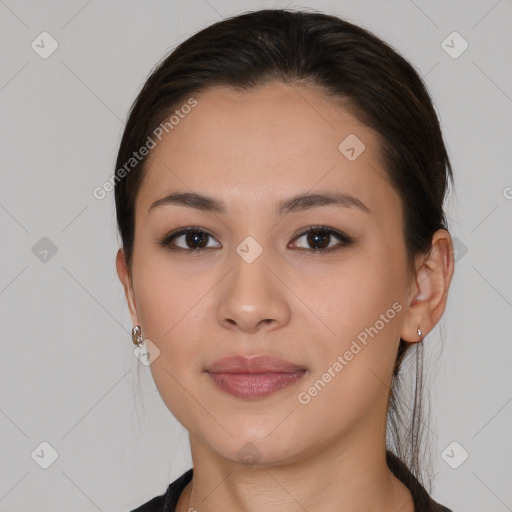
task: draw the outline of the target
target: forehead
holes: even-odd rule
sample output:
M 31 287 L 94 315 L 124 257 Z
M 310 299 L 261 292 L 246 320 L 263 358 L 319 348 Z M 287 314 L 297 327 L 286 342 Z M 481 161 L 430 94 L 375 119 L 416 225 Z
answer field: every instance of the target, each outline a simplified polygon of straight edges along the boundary
M 260 204 L 275 197 L 304 192 L 311 189 L 337 190 L 356 195 L 365 203 L 378 203 L 393 196 L 384 171 L 378 134 L 316 88 L 276 82 L 245 91 L 236 91 L 227 87 L 213 87 L 193 96 L 197 104 L 193 109 L 184 109 L 177 121 L 151 152 L 140 192 L 140 202 L 146 206 L 163 194 L 178 189 L 225 197 L 226 201 Z

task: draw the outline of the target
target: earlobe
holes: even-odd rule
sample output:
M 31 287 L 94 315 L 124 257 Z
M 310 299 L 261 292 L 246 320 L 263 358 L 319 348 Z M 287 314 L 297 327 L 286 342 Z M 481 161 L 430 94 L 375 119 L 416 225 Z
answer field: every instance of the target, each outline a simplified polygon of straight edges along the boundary
M 116 256 L 116 267 L 119 278 L 123 286 L 128 307 L 131 316 L 132 322 L 135 325 L 139 324 L 137 316 L 136 305 L 131 276 L 126 263 L 126 260 L 123 249 L 119 249 Z
M 431 250 L 425 255 L 419 257 L 416 269 L 414 292 L 410 300 L 401 334 L 401 338 L 409 342 L 419 342 L 432 330 L 441 318 L 445 310 L 449 288 L 454 268 L 454 257 L 451 236 L 446 230 L 440 229 L 434 233 Z

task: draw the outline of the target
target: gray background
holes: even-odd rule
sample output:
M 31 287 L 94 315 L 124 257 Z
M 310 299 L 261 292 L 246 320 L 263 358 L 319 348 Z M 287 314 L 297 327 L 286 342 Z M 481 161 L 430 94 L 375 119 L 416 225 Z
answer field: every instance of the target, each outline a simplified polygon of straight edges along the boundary
M 511 355 L 512 309 L 510 224 L 512 207 L 511 142 L 512 75 L 511 34 L 512 4 L 510 0 L 452 1 L 322 1 L 314 2 L 199 0 L 183 1 L 55 1 L 49 2 L 0 0 L 0 31 L 2 35 L 0 77 L 1 160 L 0 215 L 1 234 L 0 273 L 1 350 L 0 367 L 0 511 L 126 511 L 163 492 L 169 483 L 191 466 L 187 435 L 167 410 L 156 391 L 149 368 L 140 365 L 132 353 L 131 324 L 113 262 L 118 244 L 115 228 L 112 192 L 100 202 L 91 192 L 111 175 L 127 111 L 151 69 L 166 52 L 198 29 L 232 14 L 263 7 L 309 7 L 340 15 L 375 32 L 409 58 L 425 79 L 439 113 L 456 178 L 456 191 L 447 203 L 451 231 L 457 240 L 457 264 L 445 318 L 427 340 L 431 361 L 427 370 L 431 380 L 433 457 L 436 479 L 434 497 L 455 511 L 512 511 L 512 449 L 510 439 L 512 418 Z M 58 42 L 58 49 L 44 60 L 30 45 L 45 30 Z M 447 54 L 441 43 L 456 30 L 470 46 L 457 59 Z M 52 455 L 44 440 L 59 454 L 48 470 L 40 467 Z M 463 42 L 456 40 L 450 44 L 457 52 Z M 464 449 L 470 455 L 462 464 Z

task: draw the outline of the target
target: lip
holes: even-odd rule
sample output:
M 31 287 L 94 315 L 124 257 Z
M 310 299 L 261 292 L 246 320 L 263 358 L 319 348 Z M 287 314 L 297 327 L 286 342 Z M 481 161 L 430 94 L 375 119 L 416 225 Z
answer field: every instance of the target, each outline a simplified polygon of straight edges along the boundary
M 213 382 L 219 389 L 235 397 L 247 399 L 256 399 L 263 398 L 291 385 L 301 378 L 306 372 L 305 368 L 283 360 L 267 356 L 248 358 L 241 356 L 234 356 L 218 360 L 208 367 L 206 371 Z
M 258 356 L 249 358 L 242 356 L 232 356 L 217 360 L 207 368 L 208 373 L 243 373 L 247 374 L 270 373 L 293 373 L 302 370 L 306 370 L 302 367 L 286 361 L 268 356 Z

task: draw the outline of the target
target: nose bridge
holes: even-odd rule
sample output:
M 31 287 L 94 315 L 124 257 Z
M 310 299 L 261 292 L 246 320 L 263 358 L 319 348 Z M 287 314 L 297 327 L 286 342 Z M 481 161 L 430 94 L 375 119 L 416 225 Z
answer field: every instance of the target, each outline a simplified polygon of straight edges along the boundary
M 265 249 L 254 237 L 248 236 L 240 242 L 233 252 L 230 259 L 230 265 L 234 269 L 227 275 L 227 284 L 218 306 L 218 319 L 221 324 L 232 326 L 236 324 L 239 328 L 248 331 L 254 331 L 264 325 L 283 324 L 289 320 L 289 305 L 281 283 L 274 274 L 273 266 L 270 249 Z

